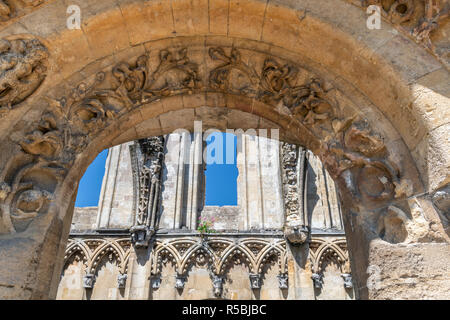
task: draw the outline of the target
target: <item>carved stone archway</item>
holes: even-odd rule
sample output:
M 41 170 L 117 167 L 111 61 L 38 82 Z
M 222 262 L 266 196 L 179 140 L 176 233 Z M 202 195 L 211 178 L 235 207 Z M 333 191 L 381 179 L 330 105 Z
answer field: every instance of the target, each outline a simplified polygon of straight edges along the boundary
M 449 167 L 448 138 L 448 72 L 445 63 L 387 23 L 374 32 L 366 28 L 366 17 L 363 11 L 345 1 L 200 1 L 161 1 L 98 1 L 80 2 L 83 15 L 82 30 L 66 30 L 65 19 L 48 21 L 50 16 L 64 16 L 66 8 L 60 1 L 51 1 L 26 14 L 5 22 L 2 28 L 2 65 L 7 72 L 1 76 L 0 226 L 0 298 L 50 298 L 55 296 L 67 240 L 78 182 L 91 161 L 104 148 L 135 139 L 168 133 L 178 128 L 192 129 L 194 120 L 204 120 L 204 128 L 279 128 L 283 140 L 305 146 L 319 156 L 338 186 L 342 202 L 356 292 L 359 298 L 393 298 L 411 283 L 395 280 L 401 277 L 416 280 L 416 288 L 407 294 L 413 298 L 430 285 L 428 277 L 443 276 L 449 261 L 448 231 L 445 199 L 448 195 Z M 381 280 L 368 288 L 368 266 L 377 266 Z M 445 281 L 430 296 L 443 298 L 449 291 Z M 436 210 L 432 202 L 432 196 L 439 199 Z

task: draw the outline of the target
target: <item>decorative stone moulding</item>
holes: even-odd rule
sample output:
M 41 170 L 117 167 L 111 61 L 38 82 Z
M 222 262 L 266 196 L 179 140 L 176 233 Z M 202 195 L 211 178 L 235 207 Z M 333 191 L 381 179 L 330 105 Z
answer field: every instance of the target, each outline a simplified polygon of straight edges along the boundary
M 95 275 L 93 274 L 86 274 L 83 279 L 83 287 L 87 289 L 92 289 L 94 285 L 95 279 Z
M 125 288 L 127 278 L 127 274 L 121 274 L 121 272 L 118 276 L 117 280 L 118 284 L 118 288 Z
M 277 276 L 279 284 L 279 288 L 282 289 L 288 289 L 288 274 L 286 273 L 282 273 L 284 274 L 280 274 Z
M 344 283 L 344 287 L 348 289 L 353 288 L 352 277 L 352 275 L 348 273 L 344 273 L 342 274 L 341 275 L 342 279 L 343 277 Z
M 314 286 L 315 288 L 320 289 L 322 288 L 323 284 L 323 274 L 313 273 L 311 277 L 312 281 L 313 279 Z
M 260 289 L 261 287 L 261 275 L 259 274 L 249 274 L 251 288 L 254 289 Z

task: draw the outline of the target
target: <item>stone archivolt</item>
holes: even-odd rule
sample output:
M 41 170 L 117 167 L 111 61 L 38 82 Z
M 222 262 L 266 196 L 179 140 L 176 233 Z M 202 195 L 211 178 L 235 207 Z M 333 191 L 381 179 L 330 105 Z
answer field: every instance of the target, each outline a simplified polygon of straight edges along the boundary
M 28 171 L 30 167 L 46 171 L 56 183 L 50 188 L 40 190 L 32 179 L 27 179 L 28 189 L 36 190 L 33 198 L 39 198 L 36 193 L 49 194 L 46 199 L 51 199 L 57 182 L 64 179 L 77 154 L 81 153 L 96 135 L 122 115 L 144 104 L 169 96 L 206 92 L 223 92 L 249 97 L 270 105 L 299 125 L 310 131 L 320 142 L 319 150 L 315 150 L 327 168 L 332 178 L 353 197 L 354 211 L 359 207 L 373 209 L 386 208 L 392 200 L 410 195 L 405 188 L 396 189 L 402 182 L 399 170 L 388 158 L 388 153 L 382 137 L 372 131 L 368 123 L 346 104 L 339 103 L 338 90 L 311 72 L 299 66 L 269 56 L 261 57 L 262 65 L 260 70 L 243 62 L 242 53 L 238 48 L 210 47 L 208 53 L 214 67 L 208 72 L 210 79 L 200 79 L 199 66 L 190 59 L 188 48 L 176 49 L 170 48 L 159 51 L 159 62 L 154 71 L 150 71 L 148 56 L 142 55 L 133 63 L 120 62 L 110 71 L 101 72 L 81 83 L 67 96 L 57 100 L 49 99 L 49 108 L 43 113 L 42 118 L 19 144 L 23 152 L 18 157 L 27 157 L 27 163 L 21 170 L 12 165 L 3 172 L 1 208 L 4 222 L 20 214 L 12 200 L 20 197 L 23 170 Z M 21 201 L 31 211 L 27 216 L 31 218 L 46 211 L 44 205 L 33 205 L 37 201 L 25 196 Z M 4 180 L 6 176 L 14 176 L 18 176 L 15 183 Z M 289 195 L 293 193 L 286 189 L 288 197 L 287 207 L 295 211 L 290 204 Z M 285 171 L 285 177 L 289 186 L 289 171 Z M 9 232 L 15 230 L 7 222 Z

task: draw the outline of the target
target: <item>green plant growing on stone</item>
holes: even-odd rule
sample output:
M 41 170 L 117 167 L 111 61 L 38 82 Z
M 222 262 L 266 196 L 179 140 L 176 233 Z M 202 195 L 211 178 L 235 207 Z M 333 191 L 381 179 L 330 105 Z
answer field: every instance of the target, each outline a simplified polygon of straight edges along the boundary
M 202 235 L 207 234 L 214 233 L 215 231 L 213 228 L 213 224 L 215 220 L 214 217 L 209 218 L 207 217 L 202 217 L 200 216 L 198 220 L 198 224 L 197 231 L 199 231 Z

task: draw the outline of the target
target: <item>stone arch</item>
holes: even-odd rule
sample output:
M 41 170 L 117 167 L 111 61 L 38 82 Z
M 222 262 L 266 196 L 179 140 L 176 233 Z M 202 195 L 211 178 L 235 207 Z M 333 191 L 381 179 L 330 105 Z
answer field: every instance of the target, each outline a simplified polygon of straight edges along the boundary
M 367 265 L 380 262 L 374 252 L 386 244 L 393 250 L 405 250 L 382 241 L 377 233 L 378 220 L 392 203 L 403 210 L 417 236 L 407 238 L 412 243 L 424 238 L 434 250 L 446 250 L 447 245 L 438 247 L 431 242 L 448 243 L 448 236 L 430 200 L 431 194 L 448 183 L 448 142 L 445 138 L 448 119 L 448 87 L 441 88 L 438 83 L 448 83 L 448 70 L 438 59 L 389 25 L 374 34 L 364 27 L 366 18 L 363 12 L 343 1 L 274 1 L 252 0 L 241 2 L 218 1 L 211 7 L 206 0 L 193 4 L 185 0 L 175 3 L 164 1 L 134 2 L 120 1 L 96 8 L 93 1 L 81 5 L 84 14 L 82 30 L 66 30 L 65 21 L 48 21 L 47 14 L 64 16 L 65 8 L 58 2 L 50 2 L 21 17 L 7 22 L 0 31 L 10 53 L 17 54 L 15 42 L 26 43 L 31 56 L 20 56 L 21 61 L 30 66 L 30 78 L 39 80 L 36 85 L 16 94 L 2 110 L 0 122 L 2 153 L 0 157 L 0 180 L 1 240 L 15 243 L 26 236 L 24 251 L 32 252 L 39 257 L 30 270 L 39 281 L 32 285 L 24 274 L 16 277 L 10 289 L 2 289 L 2 297 L 21 297 L 21 287 L 30 288 L 28 298 L 54 297 L 62 261 L 48 265 L 51 257 L 63 255 L 78 182 L 90 162 L 103 148 L 142 137 L 167 133 L 178 127 L 191 128 L 193 119 L 203 119 L 209 127 L 248 127 L 238 121 L 237 114 L 250 114 L 258 128 L 279 127 L 283 140 L 305 146 L 319 156 L 338 186 L 343 205 L 345 229 L 349 235 L 349 250 L 359 298 L 376 296 L 365 287 Z M 16 266 L 32 260 L 10 245 L 1 249 L 10 259 L 1 262 L 0 268 L 17 270 Z M 394 53 L 417 60 L 395 59 Z

